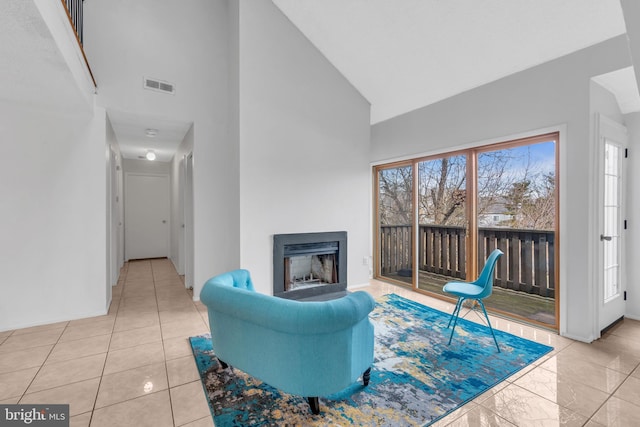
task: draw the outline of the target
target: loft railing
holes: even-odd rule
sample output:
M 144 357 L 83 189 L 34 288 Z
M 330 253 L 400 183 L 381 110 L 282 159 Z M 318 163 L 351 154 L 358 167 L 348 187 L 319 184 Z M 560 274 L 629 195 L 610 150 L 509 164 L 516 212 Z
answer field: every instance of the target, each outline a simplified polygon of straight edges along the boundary
M 71 22 L 76 32 L 79 41 L 82 46 L 83 42 L 83 0 L 61 0 L 65 6 Z
M 481 227 L 478 231 L 478 265 L 481 270 L 485 259 L 493 249 L 499 248 L 506 254 L 497 262 L 494 285 L 500 287 L 547 297 L 555 298 L 555 232 L 547 231 Z M 419 270 L 455 278 L 466 278 L 465 261 L 465 243 L 466 231 L 463 227 L 420 225 L 418 233 L 418 254 Z M 380 263 L 382 275 L 395 274 L 403 270 L 407 271 L 412 269 L 412 259 L 411 252 L 413 236 L 410 225 L 386 225 L 380 227 Z
M 83 4 L 84 0 L 60 0 L 67 14 L 70 24 L 74 28 L 78 44 L 83 58 L 94 86 L 97 87 L 97 85 L 84 51 L 83 44 Z

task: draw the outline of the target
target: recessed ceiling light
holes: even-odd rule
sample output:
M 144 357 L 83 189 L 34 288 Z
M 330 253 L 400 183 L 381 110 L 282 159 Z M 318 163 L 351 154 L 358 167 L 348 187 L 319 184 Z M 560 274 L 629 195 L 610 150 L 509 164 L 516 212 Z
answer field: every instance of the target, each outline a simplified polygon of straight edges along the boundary
M 148 137 L 155 137 L 158 133 L 158 129 L 148 128 L 145 131 L 145 135 Z
M 147 160 L 148 160 L 152 161 L 156 159 L 156 155 L 154 151 L 152 150 L 147 150 L 146 156 Z

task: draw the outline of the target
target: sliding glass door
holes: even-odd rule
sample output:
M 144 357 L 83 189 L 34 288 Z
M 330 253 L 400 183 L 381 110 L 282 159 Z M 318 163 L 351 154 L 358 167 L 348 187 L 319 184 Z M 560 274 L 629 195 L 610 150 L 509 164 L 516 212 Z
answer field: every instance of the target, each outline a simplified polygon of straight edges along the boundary
M 412 160 L 402 163 L 376 167 L 377 197 L 377 277 L 409 286 L 418 291 L 446 297 L 441 287 L 450 280 L 474 280 L 485 261 L 492 249 L 499 248 L 506 254 L 499 261 L 496 269 L 494 295 L 486 301 L 486 305 L 498 312 L 557 328 L 556 302 L 557 290 L 557 183 L 556 158 L 558 134 L 549 134 L 526 139 Z
M 418 271 L 417 285 L 419 289 L 435 293 L 442 293 L 442 285 L 453 278 L 463 280 L 467 279 L 467 242 L 468 238 L 467 201 L 467 156 L 462 154 L 425 159 L 417 163 L 418 179 Z

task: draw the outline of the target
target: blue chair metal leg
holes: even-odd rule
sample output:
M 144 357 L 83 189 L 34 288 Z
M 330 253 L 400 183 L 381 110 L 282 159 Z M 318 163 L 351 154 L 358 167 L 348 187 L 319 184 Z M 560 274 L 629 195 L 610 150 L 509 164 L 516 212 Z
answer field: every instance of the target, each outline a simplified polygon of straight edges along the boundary
M 451 315 L 449 322 L 447 326 L 447 330 L 449 328 L 454 317 L 456 316 L 460 306 L 461 302 L 461 298 L 458 298 L 456 305 Z
M 487 324 L 490 330 L 497 348 L 498 350 L 499 353 L 500 351 L 500 349 L 496 338 L 492 327 L 489 320 L 485 307 L 482 301 L 481 300 L 477 300 L 480 304 L 481 306 L 487 321 Z
M 453 314 L 452 313 L 452 318 L 454 318 L 455 317 L 453 326 L 448 343 L 450 346 L 455 329 L 461 308 L 465 298 L 461 297 L 460 297 L 457 304 Z

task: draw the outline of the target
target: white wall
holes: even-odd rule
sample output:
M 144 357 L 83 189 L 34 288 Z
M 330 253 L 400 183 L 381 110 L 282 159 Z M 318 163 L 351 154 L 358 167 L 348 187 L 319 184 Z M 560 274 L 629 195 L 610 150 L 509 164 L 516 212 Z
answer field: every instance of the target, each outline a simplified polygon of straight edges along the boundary
M 361 261 L 370 255 L 370 231 L 369 104 L 270 1 L 241 1 L 239 5 L 239 82 L 237 86 L 239 103 L 240 177 L 240 218 L 241 266 L 250 270 L 258 291 L 271 295 L 273 278 L 272 257 L 272 238 L 274 234 L 344 230 L 348 232 L 348 284 L 352 286 L 367 283 L 370 269 Z
M 561 129 L 560 164 L 560 307 L 560 333 L 584 341 L 594 340 L 592 301 L 588 293 L 589 229 L 590 191 L 587 184 L 592 161 L 592 149 L 590 109 L 590 77 L 630 65 L 626 36 L 620 36 L 589 48 L 466 92 L 435 104 L 372 126 L 372 161 L 378 162 L 421 154 L 439 152 L 483 141 L 494 141 L 551 128 Z
M 634 113 L 625 115 L 625 122 L 630 133 L 629 147 L 630 156 L 628 162 L 628 168 L 627 215 L 629 219 L 627 237 L 628 268 L 627 273 L 628 280 L 627 285 L 628 298 L 626 308 L 626 316 L 640 320 L 640 280 L 640 265 L 636 261 L 640 252 L 640 211 L 640 152 L 640 113 Z M 625 15 L 625 21 L 630 42 L 630 49 L 634 62 L 636 77 L 640 87 L 640 12 L 640 2 L 632 0 L 622 0 L 621 4 Z
M 107 215 L 107 224 L 106 228 L 107 244 L 107 258 L 106 262 L 107 274 L 107 301 L 111 301 L 111 286 L 115 286 L 119 278 L 119 273 L 124 261 L 122 244 L 123 229 L 122 208 L 123 204 L 122 177 L 123 173 L 122 166 L 122 159 L 116 136 L 111 123 L 108 117 L 106 117 L 106 147 L 105 147 L 107 183 L 106 193 Z
M 625 123 L 623 114 L 621 112 L 614 94 L 599 84 L 594 81 L 590 81 L 590 116 L 593 121 L 596 113 L 604 115 L 618 123 L 623 124 Z
M 627 169 L 628 174 L 627 177 L 628 184 L 627 189 L 627 216 L 628 220 L 627 241 L 627 293 L 626 316 L 640 321 L 640 277 L 640 265 L 637 261 L 640 248 L 640 196 L 640 113 L 634 113 L 625 115 L 625 122 L 630 134 L 629 145 L 629 155 Z
M 123 169 L 125 173 L 156 174 L 161 174 L 170 175 L 172 172 L 172 162 L 164 162 L 143 160 L 133 159 L 123 159 Z
M 171 218 L 170 225 L 170 237 L 169 258 L 172 262 L 178 274 L 184 274 L 184 268 L 182 254 L 184 242 L 183 235 L 181 228 L 184 223 L 183 207 L 184 201 L 184 193 L 183 189 L 184 183 L 184 166 L 183 162 L 176 153 L 170 163 L 171 169 L 170 192 L 170 214 Z
M 172 173 L 171 206 L 172 227 L 171 232 L 171 253 L 170 257 L 178 273 L 184 275 L 186 270 L 185 261 L 186 250 L 185 245 L 185 235 L 187 223 L 184 206 L 185 200 L 185 162 L 184 157 L 192 152 L 194 132 L 193 126 L 191 126 L 177 150 L 171 163 Z
M 3 147 L 3 156 L 6 160 L 0 170 L 0 193 L 3 197 L 0 213 L 0 269 L 3 273 L 0 303 L 0 330 L 4 330 L 104 314 L 107 310 L 106 281 L 106 246 L 105 225 L 107 221 L 105 158 L 105 130 L 106 116 L 103 109 L 96 108 L 92 117 L 88 112 L 65 115 L 21 109 L 14 105 L 0 104 L 0 140 L 7 142 Z

